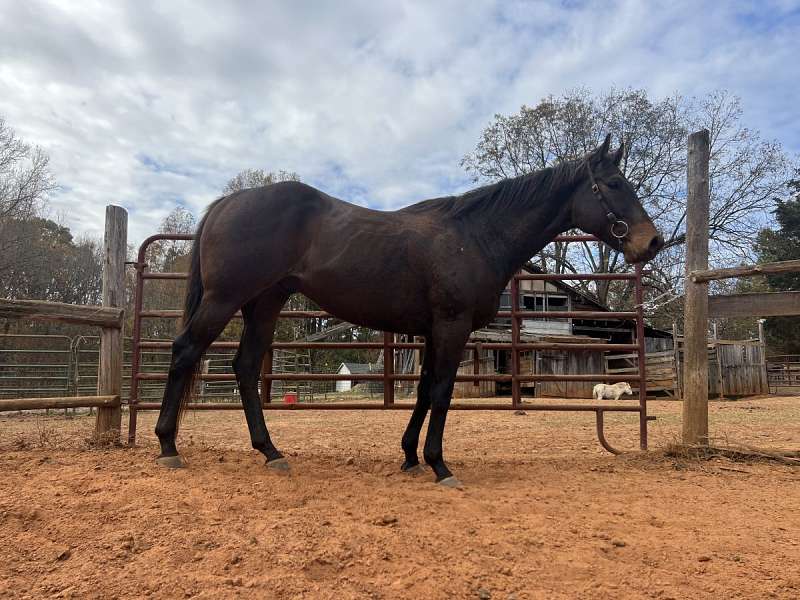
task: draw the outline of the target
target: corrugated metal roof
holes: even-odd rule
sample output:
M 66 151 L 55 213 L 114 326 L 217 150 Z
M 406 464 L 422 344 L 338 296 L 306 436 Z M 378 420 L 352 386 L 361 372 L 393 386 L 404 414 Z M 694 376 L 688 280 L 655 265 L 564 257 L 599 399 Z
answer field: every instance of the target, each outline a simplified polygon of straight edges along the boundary
M 368 363 L 361 363 L 343 362 L 339 369 L 341 372 L 341 367 L 345 366 L 351 374 L 383 373 L 383 365 L 372 365 Z

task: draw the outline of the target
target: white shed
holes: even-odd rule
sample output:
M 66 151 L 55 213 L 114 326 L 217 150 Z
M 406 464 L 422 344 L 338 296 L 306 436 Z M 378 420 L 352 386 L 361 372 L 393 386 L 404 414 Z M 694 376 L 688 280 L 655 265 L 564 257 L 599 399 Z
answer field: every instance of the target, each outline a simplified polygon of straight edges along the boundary
M 342 362 L 336 374 L 348 375 L 352 375 L 356 376 L 361 374 L 374 373 L 382 373 L 382 369 L 375 369 L 372 365 L 364 363 L 358 363 Z M 360 382 L 357 377 L 353 380 L 344 380 L 336 381 L 335 386 L 336 392 L 346 392 L 351 391 L 353 386 Z

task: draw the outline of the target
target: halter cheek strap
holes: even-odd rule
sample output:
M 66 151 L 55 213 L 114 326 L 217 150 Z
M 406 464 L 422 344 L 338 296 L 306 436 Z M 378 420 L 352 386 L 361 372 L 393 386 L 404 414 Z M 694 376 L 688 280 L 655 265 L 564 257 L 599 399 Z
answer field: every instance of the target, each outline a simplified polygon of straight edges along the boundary
M 596 181 L 590 165 L 587 159 L 585 164 L 588 172 L 591 184 L 591 191 L 600 204 L 603 209 L 606 213 L 606 217 L 610 225 L 610 234 L 619 241 L 621 249 L 623 240 L 629 234 L 629 225 L 623 220 L 619 219 L 615 213 L 611 209 L 607 201 L 599 187 Z

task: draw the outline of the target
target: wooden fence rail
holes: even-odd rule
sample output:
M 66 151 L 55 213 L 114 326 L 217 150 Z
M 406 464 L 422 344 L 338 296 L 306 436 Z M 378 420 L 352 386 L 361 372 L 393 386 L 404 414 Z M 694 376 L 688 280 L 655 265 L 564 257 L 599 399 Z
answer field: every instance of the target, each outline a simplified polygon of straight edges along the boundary
M 689 273 L 689 277 L 693 283 L 701 283 L 709 281 L 767 274 L 800 272 L 800 260 L 790 260 L 771 263 L 766 263 L 750 266 L 743 266 L 730 268 L 694 270 Z
M 781 292 L 747 293 L 742 294 L 720 295 L 709 296 L 709 318 L 723 318 L 756 316 L 760 317 L 781 316 L 788 316 L 800 314 L 800 291 L 787 291 Z
M 38 409 L 53 409 L 93 407 L 106 408 L 115 407 L 120 405 L 120 396 L 72 396 L 70 397 L 54 397 L 7 399 L 0 399 L 0 412 L 7 411 L 31 410 Z
M 76 305 L 34 300 L 16 300 L 0 298 L 0 318 L 55 322 L 121 329 L 123 324 L 123 310 L 119 308 L 114 308 L 99 306 Z

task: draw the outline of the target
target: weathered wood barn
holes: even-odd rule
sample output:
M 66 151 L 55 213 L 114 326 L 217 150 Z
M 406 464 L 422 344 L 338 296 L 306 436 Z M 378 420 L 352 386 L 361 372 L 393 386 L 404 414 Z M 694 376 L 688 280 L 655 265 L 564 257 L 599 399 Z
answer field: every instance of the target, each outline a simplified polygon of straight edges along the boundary
M 606 342 L 619 343 L 633 343 L 635 339 L 635 322 L 596 318 L 555 318 L 546 316 L 548 312 L 578 311 L 605 312 L 611 310 L 591 297 L 565 283 L 558 281 L 522 280 L 520 284 L 520 307 L 525 310 L 540 312 L 543 316 L 523 320 L 521 326 L 521 341 L 571 343 L 585 347 L 581 352 L 553 351 L 549 350 L 521 353 L 521 373 L 540 374 L 585 374 L 635 371 L 635 355 L 609 355 L 602 351 L 590 349 L 592 345 Z M 540 382 L 527 384 L 522 390 L 529 395 L 544 397 L 589 398 L 594 382 Z M 459 382 L 454 392 L 456 397 L 485 397 L 510 393 L 510 383 L 481 382 L 477 388 L 473 382 Z M 482 349 L 479 357 L 481 373 L 511 373 L 511 352 Z M 489 326 L 473 333 L 472 340 L 478 342 L 511 342 L 511 318 L 498 318 Z M 673 334 L 648 327 L 645 331 L 647 351 L 671 350 Z M 648 383 L 648 393 L 660 392 L 673 393 L 675 376 L 664 373 L 649 364 L 657 378 Z M 500 310 L 511 310 L 510 284 L 501 296 Z M 459 371 L 466 373 L 473 373 L 473 353 L 469 352 Z M 529 273 L 541 273 L 541 269 L 529 264 L 522 271 Z

